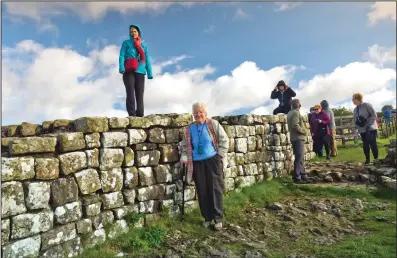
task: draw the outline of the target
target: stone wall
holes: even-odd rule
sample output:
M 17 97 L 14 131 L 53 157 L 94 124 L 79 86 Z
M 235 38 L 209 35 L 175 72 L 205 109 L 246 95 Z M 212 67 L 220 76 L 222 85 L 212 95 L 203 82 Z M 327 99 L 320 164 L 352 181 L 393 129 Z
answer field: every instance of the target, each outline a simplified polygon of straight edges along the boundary
M 46 121 L 39 125 L 26 123 L 2 127 L 2 257 L 62 257 L 65 253 L 68 258 L 78 254 L 82 249 L 113 237 L 127 229 L 125 215 L 134 212 L 144 214 L 144 219 L 137 225 L 142 225 L 163 210 L 175 215 L 179 213 L 182 201 L 182 182 L 180 176 L 180 170 L 178 144 L 181 140 L 183 128 L 192 122 L 191 114 L 170 114 L 168 115 L 153 115 L 142 118 L 127 118 L 85 117 L 73 121 L 65 120 Z M 260 116 L 244 115 L 227 117 L 213 117 L 222 123 L 230 139 L 230 150 L 224 161 L 224 175 L 226 192 L 289 173 L 293 164 L 293 158 L 285 116 Z M 196 192 L 193 184 L 186 187 L 184 194 L 187 208 L 196 206 Z M 308 136 L 306 160 L 313 158 L 311 139 Z

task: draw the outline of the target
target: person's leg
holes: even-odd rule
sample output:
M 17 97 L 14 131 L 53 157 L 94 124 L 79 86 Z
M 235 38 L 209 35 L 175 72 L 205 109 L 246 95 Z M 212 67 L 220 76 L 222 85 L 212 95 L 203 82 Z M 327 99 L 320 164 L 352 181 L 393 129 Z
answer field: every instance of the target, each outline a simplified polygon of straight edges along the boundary
M 324 138 L 323 136 L 323 144 L 325 149 L 326 155 L 326 157 L 329 161 L 330 157 L 330 143 L 329 139 L 325 138 L 329 136 L 325 136 Z
M 369 164 L 370 162 L 370 152 L 369 141 L 367 133 L 361 133 L 361 138 L 363 142 L 363 151 L 366 159 L 365 164 Z
M 205 165 L 205 169 L 207 174 L 207 184 L 209 185 L 208 189 L 209 193 L 209 198 L 213 201 L 211 202 L 212 206 L 211 208 L 212 210 L 212 216 L 216 224 L 217 223 L 221 223 L 223 216 L 223 194 L 224 190 L 223 173 L 223 168 L 222 159 L 219 155 L 215 155 L 215 156 L 211 158 L 204 161 Z
M 135 116 L 136 112 L 135 111 L 135 88 L 134 90 L 135 84 L 135 78 L 134 73 L 130 72 L 124 72 L 123 75 L 123 80 L 126 90 L 126 109 L 128 113 L 129 116 Z
M 337 149 L 336 132 L 336 128 L 335 128 L 331 130 L 332 141 L 330 145 L 331 147 L 331 155 L 332 157 L 336 157 L 338 152 Z
M 323 147 L 323 142 L 321 137 L 317 136 L 316 135 L 315 140 L 316 150 L 317 156 L 322 157 L 323 155 L 322 151 Z
M 136 113 L 138 117 L 143 117 L 144 115 L 144 98 L 145 80 L 145 75 L 137 73 L 135 75 L 136 80 L 135 87 L 135 92 L 137 107 Z
M 278 115 L 276 114 L 282 113 L 282 109 L 281 108 L 283 107 L 279 106 L 278 107 L 274 109 L 273 114 L 274 115 Z
M 207 222 L 211 222 L 213 218 L 212 215 L 212 210 L 208 208 L 210 207 L 209 202 L 211 202 L 211 196 L 208 195 L 208 188 L 209 188 L 207 183 L 208 179 L 206 176 L 207 175 L 204 163 L 203 161 L 194 161 L 193 164 L 193 178 L 195 185 L 198 198 L 199 206 L 202 215 L 206 223 Z
M 284 106 L 283 113 L 285 114 L 289 114 L 287 113 L 291 110 L 291 106 L 289 104 L 288 106 Z
M 375 160 L 378 159 L 378 147 L 376 142 L 377 138 L 377 130 L 372 130 L 374 131 L 370 131 L 370 136 L 369 143 L 373 156 Z
M 306 176 L 304 165 L 304 142 L 299 140 L 292 142 L 293 152 L 295 157 L 294 164 L 294 169 L 293 180 L 296 181 L 303 180 L 307 177 Z

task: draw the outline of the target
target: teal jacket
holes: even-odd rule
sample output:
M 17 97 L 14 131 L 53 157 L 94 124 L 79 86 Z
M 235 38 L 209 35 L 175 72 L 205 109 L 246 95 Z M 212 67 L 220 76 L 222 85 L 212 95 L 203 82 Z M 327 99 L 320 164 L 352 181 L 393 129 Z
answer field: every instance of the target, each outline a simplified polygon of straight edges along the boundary
M 122 43 L 119 59 L 119 72 L 121 73 L 125 72 L 124 61 L 127 59 L 132 58 L 136 58 L 140 61 L 140 58 L 138 57 L 139 53 L 135 47 L 133 43 L 133 39 L 131 35 L 130 34 L 130 38 Z M 150 59 L 147 46 L 145 42 L 142 42 L 142 47 L 145 53 L 146 59 L 145 65 L 139 62 L 137 71 L 135 72 L 138 73 L 146 75 L 147 72 L 148 79 L 152 79 L 153 78 L 151 62 Z M 140 37 L 142 37 L 142 34 L 139 26 L 137 25 L 130 25 L 137 28 L 139 33 Z

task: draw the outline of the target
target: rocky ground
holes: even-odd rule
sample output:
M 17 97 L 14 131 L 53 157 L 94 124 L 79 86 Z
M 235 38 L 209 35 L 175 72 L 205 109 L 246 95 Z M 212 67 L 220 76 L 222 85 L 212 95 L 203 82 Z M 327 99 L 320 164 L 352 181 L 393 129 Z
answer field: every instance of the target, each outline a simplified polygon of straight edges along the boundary
M 259 257 L 267 257 L 268 249 L 291 250 L 294 245 L 294 250 L 299 252 L 299 243 L 304 243 L 304 245 L 325 246 L 331 245 L 341 241 L 346 237 L 355 236 L 363 236 L 368 233 L 355 226 L 356 222 L 361 220 L 364 209 L 371 209 L 386 210 L 391 208 L 385 203 L 368 203 L 357 198 L 349 199 L 341 199 L 306 197 L 307 198 L 290 197 L 277 202 L 264 203 L 262 208 L 250 206 L 243 210 L 246 215 L 245 219 L 236 224 L 226 223 L 222 231 L 207 234 L 205 237 L 195 238 L 188 237 L 185 233 L 179 230 L 174 230 L 165 236 L 162 250 L 145 257 L 236 257 L 254 258 Z M 315 257 L 292 253 L 286 257 Z M 126 254 L 118 253 L 120 257 L 130 257 Z M 379 216 L 378 220 L 389 220 Z

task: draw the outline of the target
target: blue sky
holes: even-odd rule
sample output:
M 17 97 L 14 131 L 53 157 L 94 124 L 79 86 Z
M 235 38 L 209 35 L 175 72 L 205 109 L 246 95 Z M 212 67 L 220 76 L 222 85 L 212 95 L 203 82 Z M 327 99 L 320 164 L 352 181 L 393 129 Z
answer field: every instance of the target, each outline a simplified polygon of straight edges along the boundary
M 134 23 L 139 24 L 142 29 L 143 39 L 147 42 L 152 60 L 157 64 L 182 56 L 181 60 L 174 65 L 161 67 L 161 73 L 152 81 L 147 81 L 148 87 L 167 84 L 167 91 L 173 91 L 172 83 L 163 73 L 169 72 L 174 80 L 181 71 L 189 71 L 210 65 L 216 71 L 203 73 L 205 78 L 190 88 L 195 90 L 203 84 L 208 87 L 227 89 L 226 85 L 218 86 L 218 78 L 227 75 L 236 92 L 244 92 L 245 83 L 252 90 L 258 86 L 258 94 L 263 95 L 263 102 L 258 100 L 252 105 L 238 105 L 226 109 L 227 101 L 218 105 L 216 99 L 223 97 L 210 95 L 202 96 L 203 100 L 212 103 L 213 109 L 219 105 L 221 114 L 229 114 L 256 111 L 269 112 L 277 103 L 268 100 L 269 91 L 275 86 L 273 82 L 279 79 L 286 79 L 290 86 L 297 89 L 301 84 L 303 98 L 310 99 L 308 106 L 321 101 L 313 98 L 313 87 L 330 87 L 329 91 L 343 84 L 339 77 L 332 82 L 323 82 L 313 86 L 313 78 L 329 75 L 338 67 L 345 67 L 356 62 L 363 63 L 369 61 L 375 66 L 370 68 L 374 78 L 383 75 L 378 85 L 370 85 L 366 88 L 367 94 L 375 94 L 395 92 L 395 78 L 390 73 L 391 69 L 395 72 L 395 43 L 396 36 L 395 11 L 390 15 L 390 5 L 375 13 L 379 17 L 370 25 L 369 15 L 374 8 L 372 3 L 305 3 L 283 11 L 276 11 L 277 5 L 270 2 L 253 2 L 251 3 L 212 3 L 198 4 L 188 7 L 177 4 L 165 7 L 161 13 L 142 7 L 129 7 L 127 14 L 122 14 L 122 7 L 110 8 L 96 20 L 89 17 L 90 8 L 86 13 L 72 6 L 34 6 L 38 10 L 36 15 L 2 3 L 2 28 L 3 32 L 2 47 L 7 49 L 8 53 L 3 52 L 5 69 L 13 70 L 11 66 L 11 53 L 19 55 L 21 61 L 26 54 L 16 51 L 18 43 L 28 40 L 32 44 L 40 45 L 40 50 L 33 53 L 33 60 L 29 60 L 33 72 L 36 58 L 40 58 L 46 49 L 53 48 L 62 50 L 71 49 L 80 57 L 89 57 L 94 49 L 104 55 L 106 46 L 113 46 L 115 64 L 108 68 L 111 75 L 105 75 L 106 69 L 96 77 L 98 80 L 107 78 L 113 83 L 118 83 L 117 96 L 110 100 L 109 106 L 118 110 L 103 110 L 107 114 L 122 115 L 124 111 L 123 88 L 121 80 L 117 82 L 117 58 L 115 51 L 128 36 L 128 25 Z M 166 107 L 156 106 L 154 98 L 159 96 L 145 95 L 150 112 L 189 111 L 189 102 L 175 103 Z M 81 110 L 82 103 L 69 104 L 71 111 L 34 114 L 35 119 L 52 119 L 57 115 L 71 117 L 75 115 L 98 114 L 91 110 L 74 112 L 77 107 Z M 246 61 L 253 62 L 261 73 L 258 78 L 268 78 L 263 83 L 264 90 L 259 82 L 251 82 L 255 74 L 250 75 L 249 68 L 240 66 Z M 3 122 L 14 122 L 11 118 L 5 116 L 14 114 L 12 106 L 17 103 L 12 98 L 16 93 L 10 89 L 6 110 L 10 113 L 3 114 Z M 11 81 L 5 82 L 11 89 L 16 87 L 11 82 L 17 83 L 28 94 L 35 91 L 22 83 L 23 74 L 13 71 L 18 75 L 17 82 Z M 284 71 L 279 73 L 287 78 L 272 78 L 267 72 L 277 67 L 284 67 Z M 342 93 L 333 101 L 335 105 L 339 105 L 349 99 L 351 91 L 347 91 L 344 97 Z M 239 67 L 242 69 L 240 78 L 230 73 Z M 295 67 L 292 72 L 285 68 L 286 64 Z M 18 117 L 15 122 L 29 119 L 27 117 Z M 361 81 L 358 77 L 356 83 L 348 86 L 353 88 Z M 61 12 L 57 17 L 47 14 Z M 382 64 L 375 62 L 379 59 L 384 60 Z M 76 90 L 84 87 L 76 85 Z M 395 98 L 385 100 L 395 102 Z M 238 102 L 238 97 L 230 101 Z M 242 75 L 243 71 L 247 73 L 246 77 Z M 170 98 L 171 102 L 178 100 Z M 195 79 L 188 79 L 191 83 Z

